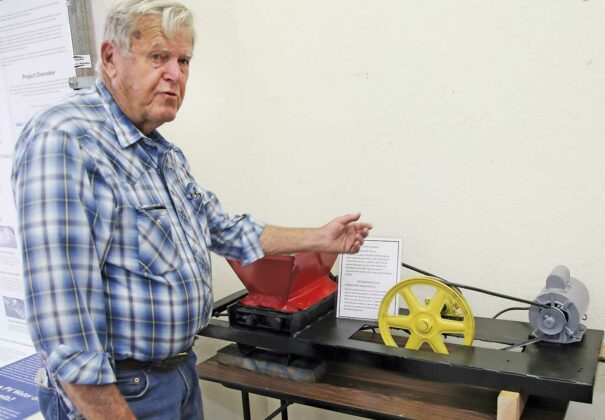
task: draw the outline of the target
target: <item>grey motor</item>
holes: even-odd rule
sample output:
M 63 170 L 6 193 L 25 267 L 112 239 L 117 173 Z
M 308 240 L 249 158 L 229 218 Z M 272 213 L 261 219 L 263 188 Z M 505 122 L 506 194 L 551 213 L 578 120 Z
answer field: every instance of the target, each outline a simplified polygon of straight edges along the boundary
M 585 285 L 575 278 L 571 277 L 569 269 L 565 266 L 561 265 L 554 268 L 547 278 L 545 287 L 533 301 L 550 307 L 546 308 L 532 305 L 529 310 L 529 320 L 533 330 L 532 334 L 536 337 L 542 338 L 542 341 L 558 343 L 570 343 L 580 341 L 584 334 L 586 327 L 580 321 L 588 309 L 589 301 L 589 293 Z

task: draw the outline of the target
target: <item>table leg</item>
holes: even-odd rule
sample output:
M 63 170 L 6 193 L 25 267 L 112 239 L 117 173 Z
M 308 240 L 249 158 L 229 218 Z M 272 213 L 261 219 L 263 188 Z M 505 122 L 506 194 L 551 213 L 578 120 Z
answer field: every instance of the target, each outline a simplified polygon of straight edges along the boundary
M 245 391 L 241 391 L 242 397 L 242 398 L 243 420 L 251 420 L 250 406 L 249 397 L 249 393 Z
M 277 417 L 277 415 L 281 413 L 281 416 L 282 420 L 287 420 L 288 418 L 287 409 L 290 404 L 291 406 L 291 403 L 284 400 L 280 400 L 280 406 L 265 418 L 265 420 L 271 420 Z
M 285 407 L 281 413 L 282 420 L 288 420 L 288 414 L 287 407 L 289 404 L 289 403 L 283 400 L 281 400 L 281 405 Z

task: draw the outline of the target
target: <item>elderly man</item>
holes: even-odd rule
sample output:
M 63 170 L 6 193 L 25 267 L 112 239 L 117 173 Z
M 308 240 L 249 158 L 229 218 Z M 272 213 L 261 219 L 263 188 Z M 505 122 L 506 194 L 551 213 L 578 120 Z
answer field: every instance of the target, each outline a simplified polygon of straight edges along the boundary
M 129 1 L 114 6 L 107 19 L 100 59 L 100 77 L 90 90 L 74 95 L 34 117 L 24 129 L 16 147 L 12 179 L 18 213 L 26 288 L 27 316 L 31 335 L 46 368 L 41 377 L 40 407 L 47 418 L 135 418 L 202 418 L 202 406 L 192 347 L 196 332 L 206 324 L 213 304 L 209 250 L 250 263 L 264 255 L 309 251 L 357 253 L 372 226 L 357 221 L 360 215 L 345 215 L 317 229 L 281 228 L 264 224 L 247 215 L 231 217 L 224 213 L 215 195 L 198 186 L 181 151 L 155 131 L 164 123 L 173 120 L 184 98 L 194 43 L 194 31 L 190 12 L 178 3 L 155 0 Z

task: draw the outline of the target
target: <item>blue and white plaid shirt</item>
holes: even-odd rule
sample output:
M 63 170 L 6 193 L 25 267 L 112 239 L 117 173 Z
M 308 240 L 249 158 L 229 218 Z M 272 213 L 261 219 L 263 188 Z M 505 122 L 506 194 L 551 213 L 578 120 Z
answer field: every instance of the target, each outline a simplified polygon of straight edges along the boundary
M 125 116 L 101 81 L 97 80 L 91 89 L 71 96 L 33 118 L 24 129 L 16 145 L 12 177 L 22 249 L 28 323 L 35 347 L 42 357 L 54 383 L 57 379 L 78 384 L 106 384 L 116 382 L 111 360 L 130 358 L 144 361 L 169 357 L 190 347 L 198 330 L 207 323 L 212 307 L 211 271 L 209 250 L 250 263 L 264 255 L 258 239 L 265 226 L 247 215 L 231 217 L 224 213 L 215 195 L 198 186 L 181 151 L 155 131 L 146 137 Z

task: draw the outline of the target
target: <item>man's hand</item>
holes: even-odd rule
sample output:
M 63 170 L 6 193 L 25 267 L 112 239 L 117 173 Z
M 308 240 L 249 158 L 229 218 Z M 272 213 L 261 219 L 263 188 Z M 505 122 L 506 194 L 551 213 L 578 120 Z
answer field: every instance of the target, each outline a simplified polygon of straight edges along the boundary
M 100 419 L 117 420 L 136 420 L 136 418 L 129 408 L 124 398 L 119 391 L 115 384 L 101 385 L 77 385 L 61 381 L 61 386 L 67 394 L 72 402 L 87 419 L 94 420 Z
M 323 252 L 344 253 L 357 253 L 360 249 L 369 233 L 372 228 L 372 224 L 357 222 L 361 216 L 360 212 L 355 214 L 349 214 L 342 216 L 336 218 L 327 224 L 320 228 L 324 233 L 325 237 L 325 245 L 321 247 Z
M 357 213 L 338 217 L 322 227 L 318 228 L 287 228 L 267 225 L 260 237 L 261 246 L 266 255 L 290 254 L 300 252 L 354 253 L 358 252 L 373 226 L 369 223 L 357 222 L 361 215 Z

